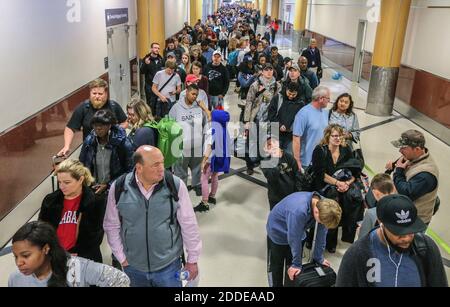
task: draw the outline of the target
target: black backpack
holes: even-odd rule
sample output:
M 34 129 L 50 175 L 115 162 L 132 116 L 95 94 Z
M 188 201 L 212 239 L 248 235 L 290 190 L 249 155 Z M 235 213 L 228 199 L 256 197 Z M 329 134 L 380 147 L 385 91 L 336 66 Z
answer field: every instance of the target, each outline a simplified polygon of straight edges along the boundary
M 171 208 L 170 219 L 170 224 L 173 225 L 174 223 L 173 215 L 174 211 L 174 206 L 173 201 L 174 199 L 177 203 L 179 201 L 178 192 L 176 188 L 174 180 L 173 175 L 170 171 L 165 171 L 165 176 L 164 176 L 171 194 L 170 199 Z M 123 193 L 128 191 L 125 188 L 125 182 L 126 176 L 129 174 L 122 174 L 115 182 L 115 200 L 117 205 L 119 201 L 122 194 Z

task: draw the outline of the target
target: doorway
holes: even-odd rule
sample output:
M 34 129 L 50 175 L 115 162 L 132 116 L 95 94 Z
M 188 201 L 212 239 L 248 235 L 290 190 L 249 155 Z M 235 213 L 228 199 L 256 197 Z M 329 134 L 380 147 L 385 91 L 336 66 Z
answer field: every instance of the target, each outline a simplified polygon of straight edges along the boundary
M 129 25 L 120 25 L 118 26 L 110 27 L 107 29 L 108 43 L 108 65 L 110 93 L 110 99 L 115 101 L 123 107 L 130 101 L 131 95 L 130 61 L 129 60 Z
M 361 77 L 364 59 L 364 50 L 367 28 L 367 20 L 359 20 L 358 26 L 357 39 L 355 50 L 352 81 L 355 82 L 359 83 L 361 81 Z

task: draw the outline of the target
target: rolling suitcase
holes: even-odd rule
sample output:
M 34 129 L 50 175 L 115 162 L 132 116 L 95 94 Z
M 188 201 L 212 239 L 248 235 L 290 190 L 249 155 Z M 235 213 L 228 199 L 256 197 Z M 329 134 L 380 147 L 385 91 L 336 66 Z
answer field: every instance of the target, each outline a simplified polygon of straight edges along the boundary
M 335 272 L 331 267 L 327 267 L 321 264 L 314 262 L 312 258 L 315 249 L 317 232 L 315 231 L 309 263 L 303 266 L 301 273 L 296 277 L 294 281 L 291 281 L 287 273 L 285 275 L 285 280 L 284 287 L 332 287 L 335 285 L 337 276 Z M 318 224 L 316 221 L 316 230 L 318 229 Z

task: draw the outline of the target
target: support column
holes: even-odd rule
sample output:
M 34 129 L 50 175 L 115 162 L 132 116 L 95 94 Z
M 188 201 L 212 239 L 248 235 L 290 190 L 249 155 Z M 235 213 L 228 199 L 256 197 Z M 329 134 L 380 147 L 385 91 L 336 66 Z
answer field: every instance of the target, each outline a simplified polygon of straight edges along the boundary
M 190 24 L 193 28 L 197 20 L 196 18 L 197 16 L 197 6 L 196 4 L 197 0 L 190 0 L 190 18 L 189 16 Z
M 260 10 L 260 5 L 259 0 L 255 0 L 254 3 L 254 7 L 256 10 Z
M 272 0 L 271 17 L 274 18 L 279 19 L 279 12 L 280 0 Z
M 138 17 L 137 30 L 137 45 L 138 55 L 141 60 L 150 52 L 150 27 L 149 4 L 149 0 L 137 0 L 137 13 Z
M 217 12 L 219 8 L 219 0 L 214 0 L 214 12 Z
M 149 13 L 149 17 L 151 22 L 150 25 L 150 43 L 156 42 L 160 44 L 162 50 L 165 46 L 165 0 L 151 0 L 151 6 L 149 5 L 150 8 Z M 150 0 L 146 1 L 150 2 Z
M 190 24 L 192 27 L 196 24 L 198 19 L 202 19 L 202 15 L 203 9 L 202 4 L 203 6 L 202 0 L 190 0 Z
M 268 0 L 261 0 L 261 23 L 263 24 L 264 17 L 267 13 L 268 5 Z
M 308 5 L 308 0 L 296 0 L 295 7 L 294 28 L 292 40 L 292 51 L 298 51 L 308 46 L 304 46 L 304 35 L 306 28 L 306 21 Z
M 404 42 L 411 4 L 411 0 L 382 0 L 381 4 L 380 19 L 380 23 L 378 24 L 374 50 L 372 67 L 372 71 L 368 95 L 368 101 L 366 113 L 378 116 L 389 116 L 392 114 L 399 71 L 404 44 Z

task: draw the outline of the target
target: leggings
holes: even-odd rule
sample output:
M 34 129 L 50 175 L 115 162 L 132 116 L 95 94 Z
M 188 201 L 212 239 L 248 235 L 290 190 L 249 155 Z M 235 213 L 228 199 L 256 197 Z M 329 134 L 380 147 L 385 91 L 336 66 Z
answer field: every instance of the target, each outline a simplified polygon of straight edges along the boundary
M 201 178 L 202 196 L 202 200 L 206 202 L 208 201 L 209 197 L 209 196 L 214 197 L 216 195 L 218 188 L 218 178 L 219 174 L 217 173 L 213 173 L 211 172 L 211 168 L 208 168 L 206 173 L 202 172 Z M 209 190 L 209 179 L 211 176 L 211 193 Z

